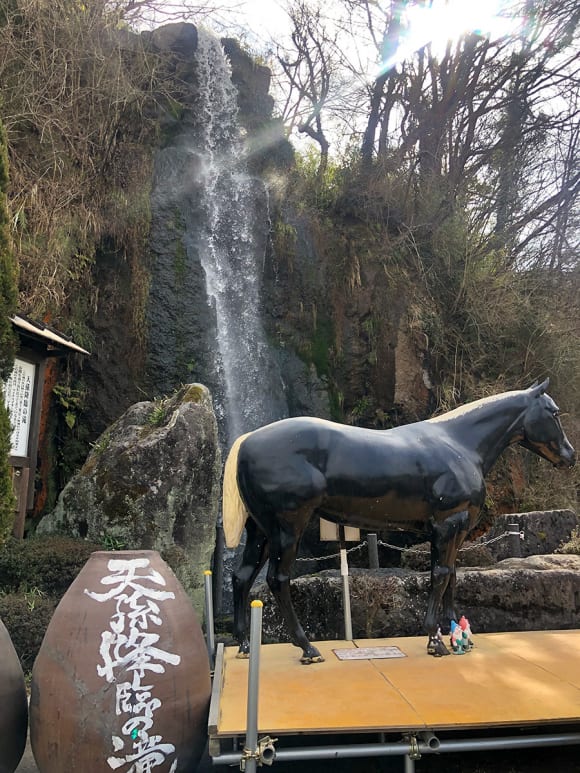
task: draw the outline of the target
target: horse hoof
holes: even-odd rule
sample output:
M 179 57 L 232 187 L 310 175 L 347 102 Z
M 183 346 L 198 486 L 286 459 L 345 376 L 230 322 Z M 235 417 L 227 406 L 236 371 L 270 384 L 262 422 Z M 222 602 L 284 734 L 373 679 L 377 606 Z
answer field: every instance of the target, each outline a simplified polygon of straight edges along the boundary
M 302 656 L 300 660 L 301 664 L 307 665 L 324 662 L 324 658 L 319 654 L 318 655 L 306 656 Z
M 435 657 L 442 657 L 440 656 L 450 655 L 449 651 L 442 640 L 437 637 L 429 638 L 427 649 L 427 653 Z

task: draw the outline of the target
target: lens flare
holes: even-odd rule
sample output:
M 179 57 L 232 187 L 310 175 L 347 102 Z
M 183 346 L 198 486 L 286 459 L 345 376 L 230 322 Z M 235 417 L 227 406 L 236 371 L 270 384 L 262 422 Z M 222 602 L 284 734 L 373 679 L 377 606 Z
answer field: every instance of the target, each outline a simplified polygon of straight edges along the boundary
M 521 29 L 521 19 L 507 13 L 504 0 L 434 0 L 430 5 L 409 4 L 404 10 L 401 21 L 401 32 L 398 40 L 387 42 L 388 49 L 376 77 L 382 75 L 411 56 L 426 45 L 430 45 L 432 53 L 436 58 L 441 58 L 449 44 L 467 34 L 475 34 L 496 39 L 512 34 Z

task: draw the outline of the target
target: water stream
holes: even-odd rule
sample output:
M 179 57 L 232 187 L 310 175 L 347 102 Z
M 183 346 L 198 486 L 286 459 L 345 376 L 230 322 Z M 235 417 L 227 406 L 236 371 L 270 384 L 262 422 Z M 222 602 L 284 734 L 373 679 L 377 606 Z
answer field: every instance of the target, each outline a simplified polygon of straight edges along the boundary
M 261 318 L 261 298 L 260 289 L 268 238 L 269 220 L 267 191 L 260 180 L 249 175 L 246 167 L 237 119 L 236 89 L 232 83 L 230 70 L 220 42 L 208 33 L 200 31 L 196 59 L 200 85 L 200 109 L 195 148 L 200 157 L 201 209 L 206 218 L 192 235 L 205 274 L 207 301 L 215 312 L 217 331 L 216 369 L 223 378 L 223 405 L 219 406 L 225 424 L 228 446 L 238 435 L 288 415 L 281 376 L 266 337 Z
M 152 266 L 149 300 L 149 359 L 147 373 L 152 393 L 167 396 L 181 384 L 199 380 L 210 389 L 217 418 L 223 457 L 236 437 L 289 414 L 279 367 L 266 335 L 262 317 L 261 287 L 270 229 L 267 189 L 261 180 L 249 174 L 238 117 L 237 92 L 232 82 L 229 63 L 219 40 L 200 29 L 195 57 L 195 100 L 178 120 L 168 115 L 164 146 L 157 152 L 151 200 Z M 229 580 L 233 555 L 226 550 L 224 577 Z

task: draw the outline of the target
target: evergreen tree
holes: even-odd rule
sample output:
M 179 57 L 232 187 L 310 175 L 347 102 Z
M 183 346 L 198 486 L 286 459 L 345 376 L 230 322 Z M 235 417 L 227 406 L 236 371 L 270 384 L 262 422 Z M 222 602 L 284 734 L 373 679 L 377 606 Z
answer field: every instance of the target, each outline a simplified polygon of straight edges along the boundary
M 5 381 L 9 376 L 13 366 L 15 350 L 15 337 L 9 317 L 15 313 L 17 302 L 17 276 L 15 260 L 11 249 L 6 191 L 8 184 L 8 159 L 4 127 L 0 121 L 0 381 Z M 14 517 L 15 501 L 12 485 L 11 473 L 8 462 L 11 444 L 10 442 L 11 430 L 8 412 L 4 400 L 3 393 L 0 389 L 0 545 L 11 531 Z

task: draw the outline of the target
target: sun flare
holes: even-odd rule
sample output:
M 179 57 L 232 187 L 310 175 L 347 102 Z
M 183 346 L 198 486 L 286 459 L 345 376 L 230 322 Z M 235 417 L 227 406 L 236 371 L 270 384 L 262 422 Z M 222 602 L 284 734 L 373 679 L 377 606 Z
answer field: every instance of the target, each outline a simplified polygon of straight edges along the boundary
M 441 59 L 449 43 L 457 40 L 468 32 L 484 36 L 499 37 L 514 33 L 520 26 L 520 20 L 507 12 L 505 0 L 434 0 L 430 5 L 408 4 L 402 18 L 402 32 L 395 49 L 388 52 L 380 68 L 380 73 L 384 73 L 402 62 L 424 46 L 430 45 L 433 54 Z

